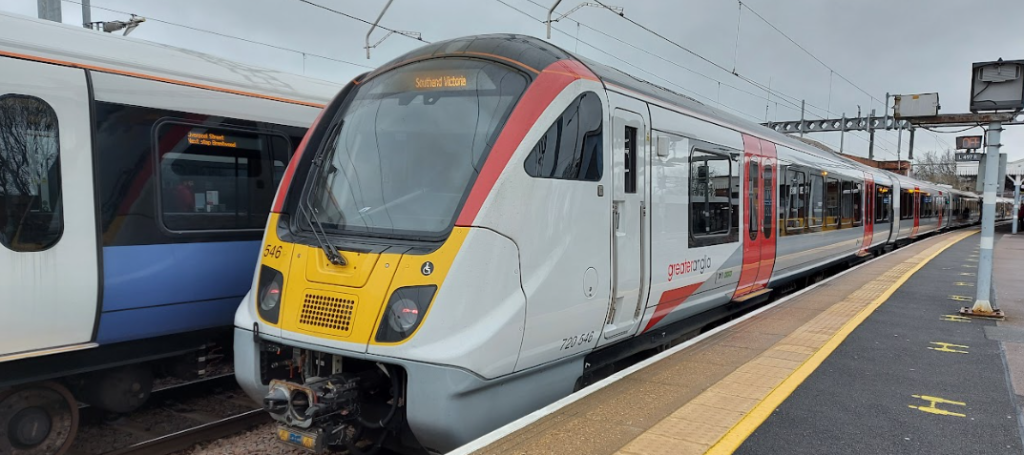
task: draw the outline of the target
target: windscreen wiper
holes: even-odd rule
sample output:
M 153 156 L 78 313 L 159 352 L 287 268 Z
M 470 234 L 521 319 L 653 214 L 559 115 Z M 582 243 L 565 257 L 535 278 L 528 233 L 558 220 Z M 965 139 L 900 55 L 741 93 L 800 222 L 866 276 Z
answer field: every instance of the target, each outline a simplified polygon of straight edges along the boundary
M 310 188 L 303 205 L 307 220 L 318 244 L 325 253 L 330 263 L 339 266 L 347 265 L 346 261 L 335 246 L 329 241 L 327 233 L 316 215 L 316 210 L 311 202 L 315 187 L 319 179 L 316 179 Z M 316 176 L 319 168 L 323 163 L 323 159 L 324 151 L 328 149 L 337 141 L 338 135 L 343 124 L 343 121 L 337 124 L 332 130 L 334 140 L 326 147 L 321 148 L 314 157 L 312 161 L 313 168 L 311 174 Z
M 307 220 L 316 239 L 319 245 L 326 255 L 330 263 L 339 266 L 348 265 L 343 256 L 339 253 L 337 248 L 329 240 L 327 234 L 319 220 L 315 214 L 315 210 L 307 200 L 303 208 L 305 208 Z

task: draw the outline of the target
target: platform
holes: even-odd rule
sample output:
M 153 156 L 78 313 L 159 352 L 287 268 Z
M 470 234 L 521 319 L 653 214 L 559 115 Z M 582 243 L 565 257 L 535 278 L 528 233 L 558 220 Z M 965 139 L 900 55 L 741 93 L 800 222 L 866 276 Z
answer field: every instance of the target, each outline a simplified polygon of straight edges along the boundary
M 979 238 L 976 228 L 931 237 L 899 249 L 786 298 L 742 319 L 659 355 L 510 424 L 454 452 L 458 454 L 663 454 L 978 453 L 1024 453 L 1019 409 L 1024 397 L 1024 274 L 1024 235 L 1003 236 L 997 231 L 995 289 L 996 304 L 1007 312 L 1006 322 L 958 317 L 957 309 L 973 302 Z

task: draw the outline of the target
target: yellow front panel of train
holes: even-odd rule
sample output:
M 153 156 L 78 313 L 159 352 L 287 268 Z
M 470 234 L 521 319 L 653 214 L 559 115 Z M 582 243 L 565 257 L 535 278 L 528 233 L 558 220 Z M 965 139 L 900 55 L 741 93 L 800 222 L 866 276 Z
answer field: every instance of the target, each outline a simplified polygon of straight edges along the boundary
M 281 318 L 281 328 L 288 331 L 303 333 L 354 343 L 368 343 L 375 334 L 381 309 L 386 301 L 389 287 L 402 255 L 341 252 L 348 263 L 342 267 L 329 264 L 325 255 L 319 248 L 295 244 L 290 269 L 284 272 L 288 290 L 284 295 Z

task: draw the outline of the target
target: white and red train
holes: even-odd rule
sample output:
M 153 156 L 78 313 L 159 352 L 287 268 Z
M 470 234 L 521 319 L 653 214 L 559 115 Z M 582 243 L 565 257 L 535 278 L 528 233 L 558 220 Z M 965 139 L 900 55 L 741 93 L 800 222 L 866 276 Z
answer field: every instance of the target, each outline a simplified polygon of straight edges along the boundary
M 882 171 L 811 146 L 530 37 L 487 34 L 427 45 L 351 82 L 324 111 L 286 171 L 267 226 L 261 263 L 235 319 L 235 356 L 237 380 L 280 422 L 279 438 L 318 451 L 349 447 L 359 435 L 377 434 L 377 445 L 387 442 L 443 453 L 574 391 L 588 373 L 641 350 L 656 347 L 807 276 L 934 232 L 979 221 L 979 196 Z M 1002 217 L 1010 216 L 1005 200 L 999 205 Z

